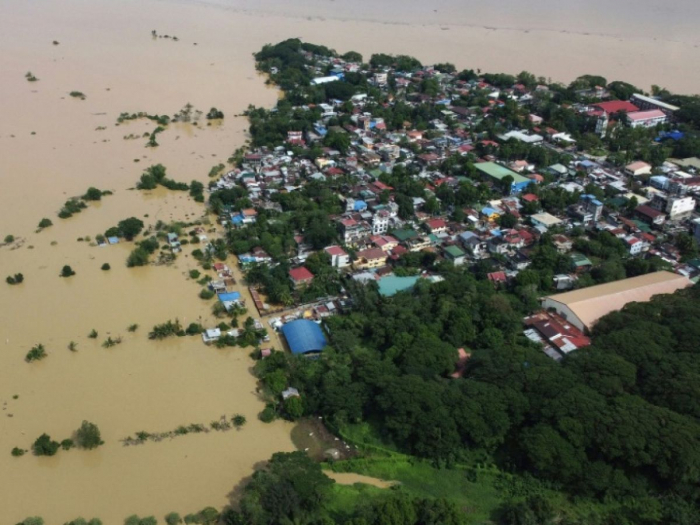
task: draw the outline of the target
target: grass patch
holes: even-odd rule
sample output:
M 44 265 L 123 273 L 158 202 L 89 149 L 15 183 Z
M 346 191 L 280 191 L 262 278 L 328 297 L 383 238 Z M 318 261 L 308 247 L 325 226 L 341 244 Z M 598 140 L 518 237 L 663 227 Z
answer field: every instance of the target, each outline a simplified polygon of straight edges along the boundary
M 335 483 L 332 488 L 332 492 L 331 497 L 326 507 L 333 519 L 337 522 L 342 522 L 349 518 L 352 514 L 354 509 L 372 499 L 381 497 L 389 493 L 389 491 L 365 484 L 345 485 Z

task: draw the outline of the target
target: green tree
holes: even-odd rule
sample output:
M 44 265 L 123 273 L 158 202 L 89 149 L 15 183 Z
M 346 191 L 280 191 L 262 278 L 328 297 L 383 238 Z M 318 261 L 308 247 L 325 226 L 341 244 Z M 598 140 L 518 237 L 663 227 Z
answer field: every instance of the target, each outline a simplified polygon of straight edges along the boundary
M 35 455 L 40 456 L 54 456 L 60 447 L 60 443 L 51 439 L 49 435 L 44 433 L 40 437 L 36 439 L 32 446 L 32 449 Z
M 68 265 L 66 265 L 62 268 L 60 276 L 66 278 L 75 275 L 75 271 Z
M 101 438 L 100 430 L 95 424 L 84 420 L 76 433 L 76 438 L 78 446 L 85 449 L 92 449 L 96 448 L 104 443 Z
M 121 236 L 128 240 L 132 240 L 143 230 L 144 224 L 141 220 L 135 217 L 130 217 L 119 222 L 117 227 Z

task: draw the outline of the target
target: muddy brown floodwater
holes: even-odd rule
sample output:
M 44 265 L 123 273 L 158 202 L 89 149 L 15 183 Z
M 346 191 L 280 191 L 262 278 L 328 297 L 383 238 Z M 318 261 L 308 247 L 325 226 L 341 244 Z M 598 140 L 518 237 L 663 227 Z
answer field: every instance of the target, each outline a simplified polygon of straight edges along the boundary
M 76 239 L 101 233 L 125 217 L 137 216 L 151 227 L 157 221 L 196 220 L 204 210 L 183 193 L 161 190 L 145 193 L 130 190 L 146 165 L 163 162 L 173 180 L 206 182 L 210 167 L 224 161 L 245 140 L 246 120 L 237 116 L 250 104 L 272 106 L 279 95 L 255 71 L 251 54 L 266 43 L 297 36 L 344 50 L 414 54 L 426 63 L 450 60 L 458 66 L 516 73 L 524 68 L 566 82 L 583 73 L 598 73 L 648 86 L 653 83 L 682 91 L 698 91 L 700 70 L 681 66 L 699 61 L 698 40 L 684 29 L 672 35 L 632 29 L 617 33 L 609 19 L 602 34 L 592 34 L 589 16 L 572 28 L 562 10 L 553 18 L 531 15 L 511 21 L 500 11 L 495 28 L 489 26 L 490 13 L 464 8 L 469 2 L 440 0 L 439 6 L 411 0 L 384 2 L 379 10 L 348 11 L 349 6 L 317 0 L 299 2 L 232 0 L 205 2 L 164 0 L 4 0 L 0 5 L 0 240 L 11 233 L 18 241 L 0 248 L 0 280 L 21 271 L 26 280 L 18 286 L 0 286 L 0 523 L 15 523 L 29 515 L 43 515 L 48 525 L 61 524 L 80 515 L 118 524 L 131 513 L 161 517 L 168 511 L 194 512 L 208 505 L 223 507 L 253 468 L 276 451 L 292 450 L 291 425 L 281 422 L 263 426 L 255 416 L 264 406 L 256 396 L 248 350 L 205 347 L 198 338 L 178 338 L 157 343 L 147 340 L 148 329 L 169 319 L 209 322 L 210 305 L 196 297 L 200 287 L 186 278 L 195 261 L 183 254 L 172 267 L 125 268 L 128 243 L 98 249 Z M 11 457 L 12 447 L 27 448 L 44 431 L 56 439 L 68 438 L 85 418 L 98 424 L 106 444 L 95 451 L 60 451 L 54 458 Z M 138 121 L 115 126 L 119 113 L 173 114 L 189 103 L 205 113 L 214 105 L 227 115 L 221 125 L 174 124 L 158 136 L 159 148 L 146 148 L 143 134 L 154 130 L 154 122 Z M 118 441 L 138 431 L 164 432 L 183 424 L 208 422 L 233 413 L 244 413 L 249 423 L 240 431 L 192 435 L 126 448 Z M 82 194 L 90 185 L 115 192 L 69 220 L 55 217 L 65 199 Z M 39 342 L 47 348 L 48 358 L 34 364 L 23 362 L 28 349 Z M 123 336 L 122 344 L 106 350 L 100 343 L 108 336 Z M 78 273 L 65 280 L 57 275 L 65 263 Z M 34 230 L 44 216 L 55 225 L 37 234 Z M 177 36 L 178 40 L 151 37 L 151 31 Z M 86 94 L 85 100 L 68 96 L 72 90 Z M 24 75 L 30 71 L 40 80 L 28 83 Z M 125 329 L 135 322 L 141 326 L 133 335 Z M 77 353 L 66 349 L 70 340 L 78 343 Z M 86 337 L 93 328 L 100 333 L 96 340 Z M 99 270 L 103 262 L 112 265 L 109 272 Z

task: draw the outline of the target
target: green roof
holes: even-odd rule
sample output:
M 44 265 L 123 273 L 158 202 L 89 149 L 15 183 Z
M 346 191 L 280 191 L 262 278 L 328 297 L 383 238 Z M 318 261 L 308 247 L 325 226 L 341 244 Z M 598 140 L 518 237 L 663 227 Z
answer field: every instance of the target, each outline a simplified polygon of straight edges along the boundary
M 647 233 L 651 233 L 652 230 L 650 226 L 642 221 L 638 220 L 633 220 L 634 223 L 642 232 Z
M 379 281 L 379 292 L 381 296 L 389 297 L 394 295 L 399 292 L 412 289 L 419 278 L 419 276 L 408 276 L 402 277 L 392 275 L 383 277 Z
M 465 255 L 465 252 L 457 246 L 453 245 L 446 247 L 444 250 L 446 254 L 453 258 L 457 258 L 461 257 Z
M 575 266 L 579 267 L 582 266 L 592 266 L 592 263 L 585 255 L 577 253 L 575 253 L 570 256 Z
M 410 229 L 406 229 L 402 230 L 396 230 L 391 234 L 400 242 L 404 242 L 411 239 L 418 237 L 418 233 L 414 230 Z
M 501 180 L 507 176 L 511 176 L 515 184 L 530 182 L 530 180 L 506 167 L 494 162 L 481 162 L 474 165 L 476 169 L 489 176 L 498 180 Z

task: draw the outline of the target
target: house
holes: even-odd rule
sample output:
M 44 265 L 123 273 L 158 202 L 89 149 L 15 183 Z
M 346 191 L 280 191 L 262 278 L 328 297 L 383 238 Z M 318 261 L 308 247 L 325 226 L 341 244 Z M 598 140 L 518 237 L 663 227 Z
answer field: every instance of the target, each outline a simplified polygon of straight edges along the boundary
M 343 268 L 349 266 L 350 262 L 349 256 L 342 247 L 335 245 L 333 246 L 325 247 L 324 251 L 331 257 L 331 266 L 338 268 Z
M 204 343 L 208 344 L 217 341 L 221 336 L 221 330 L 218 328 L 209 329 L 205 330 L 202 334 L 202 338 Z
M 433 219 L 426 221 L 426 225 L 430 233 L 437 234 L 442 233 L 446 233 L 448 229 L 446 221 L 443 219 Z
M 289 271 L 289 275 L 292 282 L 295 288 L 298 288 L 305 285 L 309 285 L 313 280 L 314 276 L 307 268 L 303 267 L 295 268 Z
M 300 397 L 299 390 L 293 387 L 290 387 L 286 389 L 281 393 L 283 400 L 286 400 L 293 397 Z
M 564 354 L 565 355 L 579 348 L 585 347 L 590 345 L 591 341 L 582 331 L 560 316 L 552 312 L 539 312 L 524 319 L 524 323 L 530 329 L 525 332 L 526 336 L 533 341 L 542 343 L 545 347 L 545 353 L 556 360 L 560 360 Z
M 646 249 L 648 249 L 648 245 L 640 239 L 634 236 L 628 236 L 624 238 L 624 240 L 628 247 L 630 255 L 637 255 L 641 253 Z
M 462 249 L 455 245 L 451 245 L 444 248 L 443 252 L 446 259 L 452 261 L 455 266 L 461 266 L 466 260 L 466 253 Z
M 639 219 L 648 224 L 652 226 L 658 226 L 662 225 L 665 221 L 665 214 L 662 212 L 651 207 L 647 205 L 642 205 L 635 208 L 635 213 Z
M 386 265 L 387 255 L 381 248 L 371 248 L 357 252 L 357 259 L 354 264 L 356 268 L 361 269 L 377 268 Z
M 370 237 L 371 242 L 377 247 L 381 249 L 385 252 L 389 252 L 398 246 L 399 242 L 396 238 L 390 235 L 378 235 Z
M 458 235 L 459 240 L 464 248 L 469 252 L 471 252 L 473 256 L 477 257 L 481 257 L 484 253 L 484 246 L 481 240 L 477 235 L 470 231 L 466 231 Z
M 530 220 L 535 228 L 542 229 L 545 231 L 551 227 L 561 224 L 562 220 L 546 212 L 530 215 Z
M 651 165 L 645 162 L 641 161 L 636 161 L 625 166 L 624 171 L 627 175 L 635 177 L 636 176 L 651 174 L 652 170 Z

